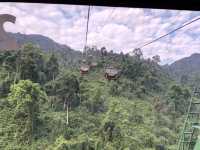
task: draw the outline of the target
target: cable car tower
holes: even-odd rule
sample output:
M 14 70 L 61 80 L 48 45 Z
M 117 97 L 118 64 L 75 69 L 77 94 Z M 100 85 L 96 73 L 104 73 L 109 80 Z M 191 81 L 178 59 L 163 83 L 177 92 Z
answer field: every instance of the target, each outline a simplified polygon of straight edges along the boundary
M 195 88 L 193 94 L 194 95 L 191 99 L 189 104 L 186 116 L 182 131 L 179 139 L 178 146 L 177 150 L 194 150 L 194 147 L 197 140 L 198 132 L 198 128 L 200 128 L 200 102 L 199 97 L 197 98 L 193 97 L 196 96 L 200 96 L 200 90 L 199 88 Z

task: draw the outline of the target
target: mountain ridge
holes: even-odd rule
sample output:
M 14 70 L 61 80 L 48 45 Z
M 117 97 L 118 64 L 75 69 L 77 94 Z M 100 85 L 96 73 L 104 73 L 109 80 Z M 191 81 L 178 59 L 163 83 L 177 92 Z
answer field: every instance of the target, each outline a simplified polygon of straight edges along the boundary
M 37 45 L 43 50 L 46 52 L 52 52 L 50 51 L 57 52 L 61 52 L 64 58 L 69 60 L 69 63 L 76 63 L 80 60 L 81 56 L 81 52 L 77 50 L 75 50 L 69 46 L 64 44 L 61 44 L 46 36 L 39 34 L 31 34 L 13 33 L 7 33 L 11 36 L 16 38 L 17 42 L 21 45 L 26 44 L 24 43 L 30 42 Z M 200 74 L 200 53 L 193 53 L 193 54 L 187 57 L 182 58 L 176 61 L 169 65 L 163 65 L 162 67 L 170 76 L 176 80 L 180 80 L 181 76 L 185 76 L 183 75 L 190 76 L 196 74 Z
M 51 50 L 49 49 L 54 50 L 72 50 L 76 51 L 69 46 L 64 44 L 61 44 L 46 36 L 39 34 L 24 34 L 17 32 L 19 33 L 8 33 L 10 36 L 15 37 L 18 43 L 18 44 L 23 45 L 24 43 L 31 42 L 34 44 L 36 44 L 40 46 L 43 50 Z
M 177 80 L 180 80 L 181 77 L 184 76 L 192 77 L 193 75 L 198 74 L 200 75 L 200 53 L 192 53 L 194 54 L 189 55 L 191 56 L 185 57 L 176 61 L 170 65 L 167 65 L 163 66 L 169 73 L 171 76 Z
M 80 60 L 82 55 L 81 52 L 81 51 L 76 50 L 67 45 L 63 44 L 61 44 L 46 36 L 39 34 L 28 34 L 16 33 L 12 33 L 8 32 L 8 35 L 14 37 L 19 45 L 22 45 L 29 42 L 40 47 L 44 52 L 58 52 L 61 56 L 62 59 L 66 61 L 63 61 L 68 64 L 64 64 L 68 66 L 73 65 L 71 66 L 76 65 Z

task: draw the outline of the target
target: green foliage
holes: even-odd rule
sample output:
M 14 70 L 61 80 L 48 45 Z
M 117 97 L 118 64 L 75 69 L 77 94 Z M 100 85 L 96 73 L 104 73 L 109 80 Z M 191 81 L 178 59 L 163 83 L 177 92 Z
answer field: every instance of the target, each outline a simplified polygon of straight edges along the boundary
M 31 143 L 32 139 L 34 136 L 38 127 L 37 125 L 39 112 L 39 103 L 46 98 L 46 94 L 41 90 L 39 85 L 28 80 L 20 80 L 20 82 L 11 86 L 11 92 L 8 97 L 8 100 L 14 113 L 14 122 L 16 125 L 15 131 L 16 130 L 15 136 L 17 140 L 23 143 Z
M 24 46 L 24 47 L 20 52 L 19 50 L 20 55 L 19 59 L 19 63 L 18 63 L 20 70 L 21 79 L 29 79 L 34 82 L 43 83 L 46 77 L 45 78 L 44 64 L 44 60 L 43 56 L 42 51 L 35 46 L 31 45 L 32 44 L 28 44 Z
M 67 104 L 67 106 L 71 105 L 69 106 L 77 105 L 77 101 L 79 100 L 78 95 L 80 89 L 79 88 L 79 83 L 77 78 L 75 74 L 67 73 L 65 73 L 61 75 L 55 80 L 55 84 L 56 90 L 55 88 L 56 94 L 60 99 L 63 105 L 63 109 L 65 110 Z
M 6 97 L 10 91 L 10 87 L 13 82 L 13 79 L 9 78 L 5 78 L 5 79 L 0 81 L 1 82 L 0 85 L 0 97 Z
M 191 96 L 191 95 L 188 89 L 182 88 L 181 87 L 177 85 L 173 85 L 170 89 L 168 96 L 169 94 L 169 103 L 172 103 L 174 107 L 174 111 L 178 112 L 182 114 L 186 112 L 187 110 L 187 108 L 189 104 L 189 99 Z
M 146 147 L 153 147 L 156 141 L 154 136 L 151 132 L 151 122 L 150 120 L 154 118 L 149 117 L 148 119 L 143 117 L 146 116 L 144 115 L 151 116 L 150 111 L 150 106 L 149 109 L 147 103 L 140 102 L 138 101 L 132 102 L 132 101 L 121 98 L 111 98 L 110 100 L 109 109 L 103 122 L 102 131 L 103 129 L 103 139 L 106 144 L 110 143 L 111 144 L 112 142 L 112 149 L 120 149 L 127 148 L 132 149 L 133 147 L 137 147 L 138 149 L 142 149 Z M 144 135 L 144 133 L 149 134 L 149 136 Z
M 122 91 L 122 87 L 120 86 L 121 85 L 113 81 L 111 81 L 110 85 L 111 83 L 109 93 L 113 96 L 117 96 L 118 95 L 119 96 L 120 95 Z
M 180 81 L 181 84 L 184 85 L 188 84 L 188 76 L 186 75 L 182 75 Z
M 105 107 L 105 103 L 106 99 L 103 94 L 101 89 L 99 88 L 100 89 L 95 89 L 93 94 L 92 97 L 89 98 L 85 103 L 89 111 L 95 113 L 100 112 L 104 112 L 106 108 Z
M 55 54 L 52 54 L 46 64 L 46 68 L 47 80 L 49 81 L 50 80 L 54 80 L 58 74 L 59 72 L 59 66 L 57 56 L 56 58 Z
M 159 65 L 160 57 L 155 55 L 152 59 L 144 59 L 141 49 L 134 49 L 134 56 L 125 55 L 121 53 L 120 55 L 108 50 L 104 47 L 100 50 L 89 49 L 90 53 L 95 56 L 95 61 L 99 63 L 96 68 L 92 69 L 89 74 L 82 76 L 79 75 L 78 69 L 73 66 L 74 62 L 73 58 L 67 58 L 67 54 L 61 56 L 56 53 L 48 55 L 32 44 L 27 44 L 21 50 L 13 52 L 4 52 L 0 53 L 0 120 L 0 149 L 35 150 L 105 150 L 154 150 L 156 145 L 161 144 L 165 145 L 169 149 L 174 150 L 176 146 L 176 142 L 182 121 L 182 115 L 187 107 L 190 94 L 185 83 L 183 88 L 179 85 L 170 86 L 174 81 L 168 77 Z M 115 81 L 108 81 L 103 77 L 104 66 L 111 64 L 121 67 L 121 77 Z

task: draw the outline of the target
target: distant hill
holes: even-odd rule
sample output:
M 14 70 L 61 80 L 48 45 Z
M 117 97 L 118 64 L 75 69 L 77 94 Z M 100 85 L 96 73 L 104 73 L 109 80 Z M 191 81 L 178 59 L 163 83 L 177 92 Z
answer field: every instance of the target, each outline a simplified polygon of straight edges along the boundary
M 11 33 L 7 33 L 11 36 L 15 37 L 17 41 L 20 45 L 30 42 L 34 44 L 39 46 L 40 48 L 46 52 L 50 52 L 52 51 L 56 52 L 60 52 L 62 57 L 65 61 L 62 62 L 68 63 L 65 65 L 69 65 L 72 66 L 77 65 L 80 60 L 82 55 L 80 51 L 77 51 L 71 48 L 70 46 L 58 43 L 48 37 L 38 34 L 31 34 Z M 200 55 L 199 53 L 195 53 L 191 55 L 191 56 L 183 58 L 177 61 L 176 61 L 170 65 L 167 65 L 163 66 L 164 70 L 173 78 L 177 80 L 180 80 L 181 76 L 185 75 L 190 76 L 194 75 L 195 74 L 199 74 L 200 76 Z M 98 56 L 99 55 L 98 52 L 89 52 L 94 56 Z M 96 57 L 96 58 L 97 59 L 99 57 Z
M 185 75 L 190 77 L 196 74 L 199 74 L 200 76 L 200 55 L 199 53 L 195 53 L 191 55 L 191 56 L 183 58 L 177 61 L 176 61 L 170 65 L 165 65 L 164 68 L 168 71 L 171 76 L 177 80 L 180 80 L 181 76 Z
M 15 37 L 17 41 L 20 45 L 24 45 L 22 44 L 30 42 L 32 43 L 39 46 L 40 48 L 46 52 L 50 52 L 54 51 L 55 52 L 60 52 L 62 57 L 66 60 L 68 61 L 64 61 L 69 63 L 67 64 L 77 64 L 77 63 L 81 58 L 81 52 L 73 49 L 67 45 L 60 44 L 49 38 L 45 36 L 38 34 L 29 34 L 13 33 L 7 33 L 11 36 Z
M 30 42 L 34 44 L 38 45 L 42 48 L 41 49 L 49 51 L 52 50 L 63 50 L 68 51 L 73 50 L 73 49 L 66 45 L 60 44 L 49 38 L 45 36 L 38 34 L 29 34 L 13 33 L 8 33 L 12 36 L 16 38 L 17 42 L 21 45 L 25 43 Z

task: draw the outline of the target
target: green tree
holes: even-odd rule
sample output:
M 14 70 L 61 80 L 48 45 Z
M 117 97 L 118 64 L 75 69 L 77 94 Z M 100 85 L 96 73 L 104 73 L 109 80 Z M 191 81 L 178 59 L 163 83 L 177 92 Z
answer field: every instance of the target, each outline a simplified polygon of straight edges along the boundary
M 16 61 L 18 57 L 18 52 L 14 51 L 15 52 L 8 51 L 4 51 L 6 52 L 1 52 L 0 55 L 0 64 L 2 67 L 2 71 L 6 72 L 7 74 L 7 78 L 12 78 L 12 77 L 15 73 L 17 71 L 16 67 L 17 69 L 17 61 Z
M 4 59 L 3 66 L 7 71 L 8 72 L 8 76 L 13 72 L 15 71 L 16 65 L 16 61 L 17 55 L 13 53 L 14 54 L 11 54 Z
M 14 113 L 14 117 L 16 126 L 16 137 L 20 142 L 29 144 L 31 143 L 35 133 L 36 133 L 37 128 L 37 124 L 39 112 L 39 105 L 40 101 L 45 99 L 46 98 L 46 94 L 42 91 L 40 87 L 37 83 L 33 83 L 29 80 L 20 80 L 19 83 L 15 84 L 11 86 L 11 92 L 8 97 L 8 100 L 13 109 Z
M 180 112 L 182 115 L 186 110 L 187 108 L 189 103 L 189 99 L 191 96 L 191 95 L 188 89 L 182 88 L 178 85 L 173 85 L 170 89 L 169 93 L 168 96 L 169 94 L 170 103 L 173 103 L 174 107 L 174 109 L 176 112 Z
M 159 81 L 156 75 L 155 77 L 151 72 L 147 71 L 148 72 L 145 72 L 143 80 L 143 82 L 142 82 L 147 89 L 150 90 L 156 90 L 156 91 L 160 90 L 159 84 L 158 86 Z
M 19 63 L 20 69 L 20 73 L 21 79 L 25 80 L 28 79 L 34 82 L 44 83 L 46 77 L 44 67 L 44 57 L 42 51 L 37 47 L 31 44 L 26 44 L 28 45 L 24 45 L 23 49 L 19 52 L 20 54 Z
M 85 103 L 90 112 L 94 113 L 103 112 L 105 111 L 105 105 L 104 107 L 105 99 L 105 98 L 103 94 L 102 89 L 98 88 L 93 91 L 93 95 L 90 96 L 92 97 L 89 97 Z
M 56 85 L 57 89 L 56 90 L 56 94 L 60 99 L 63 105 L 63 110 L 67 110 L 67 124 L 69 124 L 69 120 L 68 118 L 69 112 L 69 108 L 74 101 L 78 99 L 78 94 L 80 90 L 79 87 L 79 82 L 77 78 L 74 74 L 66 73 L 64 73 L 64 74 L 57 78 L 56 81 Z
M 134 56 L 138 59 L 141 59 L 143 56 L 142 50 L 139 48 L 137 48 L 133 50 L 133 52 Z
M 58 85 L 55 80 L 50 80 L 52 81 L 47 82 L 44 86 L 46 92 L 50 100 L 49 100 L 51 108 L 55 108 L 53 107 L 56 106 L 57 92 L 57 87 Z
M 56 58 L 55 54 L 51 54 L 50 58 L 49 59 L 46 64 L 46 68 L 47 80 L 49 81 L 50 80 L 54 80 L 58 74 L 59 72 L 59 65 L 57 57 Z
M 182 75 L 180 81 L 180 82 L 182 85 L 186 85 L 188 82 L 188 76 L 186 75 Z
M 10 77 L 8 77 L 0 81 L 0 97 L 6 97 L 10 91 L 10 85 L 13 84 L 13 79 Z
M 138 77 L 140 77 L 144 76 L 144 72 L 148 70 L 148 67 L 147 69 L 143 62 L 137 59 L 132 59 L 134 60 L 127 60 L 123 65 L 123 74 L 128 78 L 134 81 L 136 81 Z
M 158 63 L 161 61 L 160 58 L 160 56 L 158 55 L 156 55 L 152 57 L 153 62 Z

